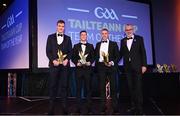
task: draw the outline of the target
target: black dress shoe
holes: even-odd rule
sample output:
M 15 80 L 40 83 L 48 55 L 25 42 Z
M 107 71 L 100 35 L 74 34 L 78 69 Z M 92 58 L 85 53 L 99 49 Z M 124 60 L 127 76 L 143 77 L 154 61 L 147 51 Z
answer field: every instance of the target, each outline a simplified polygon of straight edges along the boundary
M 79 108 L 78 107 L 76 112 L 79 114 L 81 113 L 81 109 Z
M 118 105 L 115 103 L 113 105 L 113 111 L 114 113 L 118 113 L 119 111 Z
M 106 107 L 102 106 L 104 107 L 101 107 L 100 112 L 103 113 L 101 114 L 106 113 Z
M 54 108 L 50 107 L 52 108 L 49 108 L 49 110 L 47 114 L 50 115 L 54 115 Z
M 66 106 L 63 106 L 62 110 L 63 114 L 64 115 L 68 115 L 68 110 Z
M 128 108 L 127 111 L 128 112 L 135 112 L 135 107 L 130 107 L 132 108 Z
M 141 110 L 135 110 L 135 115 L 143 115 L 143 111 Z
M 113 111 L 113 113 L 119 113 L 119 109 L 118 108 L 114 108 Z
M 54 112 L 48 112 L 47 115 L 54 115 Z
M 91 114 L 92 112 L 92 110 L 91 103 L 87 103 L 89 104 L 86 104 L 86 106 L 88 114 Z
M 63 110 L 63 115 L 68 115 L 68 111 L 67 110 Z
M 90 110 L 90 112 L 88 109 L 88 114 L 91 115 L 94 113 Z

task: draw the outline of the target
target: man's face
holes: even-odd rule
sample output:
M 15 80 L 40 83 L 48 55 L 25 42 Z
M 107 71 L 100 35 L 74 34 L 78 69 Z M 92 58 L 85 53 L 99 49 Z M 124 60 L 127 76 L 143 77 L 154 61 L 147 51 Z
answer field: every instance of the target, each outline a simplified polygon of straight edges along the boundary
M 80 35 L 81 42 L 82 41 L 86 41 L 87 39 L 87 33 L 86 32 L 82 32 Z
M 64 33 L 64 30 L 65 26 L 64 28 L 65 24 L 63 23 L 58 23 L 57 25 L 57 29 L 58 33 Z
M 125 32 L 127 36 L 128 37 L 132 37 L 133 33 L 134 33 L 134 29 L 132 25 L 126 25 L 125 28 Z
M 105 41 L 109 38 L 109 32 L 105 30 L 101 31 L 102 40 L 106 40 Z

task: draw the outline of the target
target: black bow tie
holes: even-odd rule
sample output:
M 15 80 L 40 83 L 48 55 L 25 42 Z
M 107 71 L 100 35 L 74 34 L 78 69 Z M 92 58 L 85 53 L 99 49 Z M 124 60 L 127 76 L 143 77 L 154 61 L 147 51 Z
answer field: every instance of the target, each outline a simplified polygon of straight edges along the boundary
M 81 45 L 86 45 L 84 46 L 88 45 L 85 43 L 81 43 Z
M 134 39 L 131 37 L 129 38 L 127 38 L 127 40 Z
M 101 41 L 101 43 L 107 43 L 107 41 Z
M 63 35 L 64 34 L 59 34 L 57 35 L 62 37 Z

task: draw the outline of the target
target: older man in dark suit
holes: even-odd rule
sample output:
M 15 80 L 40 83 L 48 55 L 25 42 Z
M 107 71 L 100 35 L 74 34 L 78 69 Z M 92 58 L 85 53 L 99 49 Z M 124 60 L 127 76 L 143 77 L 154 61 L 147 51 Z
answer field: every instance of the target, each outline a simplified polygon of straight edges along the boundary
M 131 97 L 131 108 L 127 110 L 129 111 L 127 112 L 134 111 L 135 111 L 136 114 L 142 114 L 143 112 L 143 107 L 142 109 L 143 102 L 142 87 L 142 74 L 147 70 L 146 65 L 147 67 L 147 62 L 146 53 L 143 40 L 143 37 L 139 36 L 134 34 L 134 26 L 131 24 L 127 24 L 126 26 L 125 24 L 125 29 L 126 37 L 121 40 L 120 55 L 120 60 L 123 56 L 124 65 L 125 69 L 126 76 L 127 74 L 127 79 Z

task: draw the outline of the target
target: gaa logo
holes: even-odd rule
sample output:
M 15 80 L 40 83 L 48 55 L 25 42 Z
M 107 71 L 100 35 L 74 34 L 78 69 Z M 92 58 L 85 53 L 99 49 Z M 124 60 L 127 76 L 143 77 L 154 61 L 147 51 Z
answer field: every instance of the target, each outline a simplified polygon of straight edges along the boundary
M 95 8 L 94 12 L 96 17 L 100 19 L 104 18 L 107 19 L 115 20 L 119 20 L 114 10 L 113 9 L 109 9 L 105 8 L 104 9 L 100 7 L 96 7 L 98 8 Z
M 8 28 L 15 23 L 14 17 L 13 13 L 12 15 L 8 17 L 7 22 L 7 26 Z

